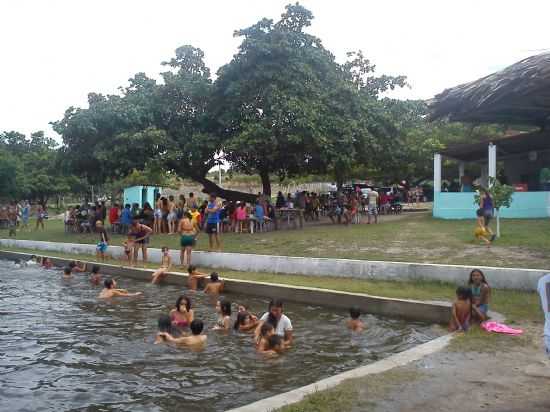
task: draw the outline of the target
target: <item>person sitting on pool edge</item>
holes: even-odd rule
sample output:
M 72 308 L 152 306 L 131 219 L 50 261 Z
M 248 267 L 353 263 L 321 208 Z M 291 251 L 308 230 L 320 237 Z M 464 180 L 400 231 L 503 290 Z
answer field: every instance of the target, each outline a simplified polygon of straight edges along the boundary
M 204 278 L 208 275 L 197 270 L 196 266 L 192 265 L 191 264 L 188 268 L 188 288 L 191 290 L 195 290 L 198 288 L 198 284 L 200 280 Z
M 488 319 L 488 315 L 490 295 L 490 287 L 482 271 L 478 269 L 473 269 L 470 274 L 468 284 L 471 290 L 472 296 L 472 302 L 473 316 L 477 321 L 482 322 Z
M 161 247 L 162 254 L 161 267 L 155 271 L 152 275 L 152 283 L 155 284 L 160 283 L 167 275 L 171 267 L 172 262 L 169 249 L 165 246 Z
M 456 331 L 467 332 L 469 328 L 471 318 L 472 308 L 471 299 L 472 295 L 470 287 L 461 286 L 457 288 L 456 293 L 457 298 L 453 304 L 452 309 L 452 315 L 449 326 L 449 331 L 452 332 Z
M 363 331 L 365 326 L 364 324 L 359 318 L 361 314 L 360 309 L 356 307 L 352 307 L 349 311 L 350 315 L 350 319 L 348 319 L 346 324 L 347 324 L 348 329 L 349 329 L 354 332 L 361 332 Z
M 219 279 L 219 276 L 217 272 L 212 272 L 210 276 L 210 281 L 206 286 L 203 292 L 206 294 L 218 295 L 222 293 L 224 287 L 224 283 L 223 281 Z
M 283 338 L 285 345 L 291 345 L 293 341 L 293 329 L 291 321 L 287 316 L 283 314 L 283 302 L 280 300 L 271 300 L 268 307 L 268 311 L 260 319 L 260 321 L 255 332 L 256 337 L 260 334 L 261 328 L 264 323 L 269 323 L 275 328 L 275 333 Z
M 202 333 L 204 326 L 203 321 L 196 319 L 191 322 L 190 328 L 192 334 L 189 336 L 175 337 L 171 334 L 166 332 L 161 332 L 157 335 L 166 342 L 173 343 L 178 345 L 193 346 L 201 346 L 205 344 L 207 340 L 207 336 Z
M 101 298 L 124 297 L 138 296 L 143 294 L 141 292 L 129 293 L 126 289 L 116 289 L 116 280 L 108 278 L 104 280 L 104 289 L 100 293 L 98 297 Z

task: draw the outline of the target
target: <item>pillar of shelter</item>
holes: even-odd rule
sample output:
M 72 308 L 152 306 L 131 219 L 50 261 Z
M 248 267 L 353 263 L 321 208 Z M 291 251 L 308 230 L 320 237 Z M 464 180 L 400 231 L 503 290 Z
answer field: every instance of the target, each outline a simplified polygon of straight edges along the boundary
M 437 153 L 435 154 L 434 155 L 434 193 L 438 193 L 441 192 L 441 168 L 442 164 L 441 159 L 441 154 Z
M 496 178 L 496 145 L 490 143 L 488 149 L 488 176 L 494 178 Z

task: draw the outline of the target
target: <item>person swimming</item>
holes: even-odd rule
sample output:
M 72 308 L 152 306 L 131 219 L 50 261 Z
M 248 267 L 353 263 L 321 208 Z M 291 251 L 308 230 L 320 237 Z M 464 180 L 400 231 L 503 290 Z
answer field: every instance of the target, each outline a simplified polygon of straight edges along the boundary
M 86 270 L 86 264 L 82 264 L 81 262 L 73 261 L 71 261 L 68 266 L 70 267 L 72 272 L 85 272 Z
M 109 278 L 104 280 L 104 288 L 100 293 L 98 297 L 103 299 L 107 298 L 118 297 L 129 297 L 142 295 L 142 292 L 129 293 L 126 289 L 117 289 L 116 287 L 117 285 L 114 279 Z
M 90 282 L 95 285 L 99 285 L 101 282 L 100 266 L 94 264 L 91 271 Z
M 191 290 L 196 290 L 198 286 L 199 281 L 208 275 L 197 270 L 196 266 L 192 265 L 191 264 L 188 268 L 188 288 Z
M 65 267 L 63 270 L 63 276 L 64 278 L 68 278 L 72 277 L 72 271 L 70 267 Z
M 283 353 L 285 346 L 283 338 L 279 335 L 273 334 L 267 338 L 267 347 L 265 350 L 261 351 L 260 352 L 267 355 L 278 355 Z
M 356 307 L 352 307 L 349 311 L 350 315 L 350 319 L 348 319 L 346 323 L 348 328 L 349 329 L 354 332 L 360 332 L 364 330 L 365 326 L 364 324 L 359 318 L 361 314 L 360 309 Z
M 178 297 L 175 306 L 175 308 L 170 311 L 170 317 L 172 325 L 180 328 L 184 328 L 188 327 L 194 319 L 194 312 L 191 308 L 192 304 L 191 299 L 183 295 Z
M 230 330 L 231 326 L 231 302 L 224 300 L 220 301 L 217 301 L 216 306 L 216 310 L 218 313 L 218 319 L 213 329 L 218 330 Z
M 158 323 L 158 332 L 155 338 L 154 344 L 162 343 L 167 341 L 166 337 L 163 335 L 167 334 L 173 337 L 179 337 L 181 334 L 180 330 L 174 326 L 169 315 L 163 314 L 159 316 Z
M 247 311 L 241 311 L 237 313 L 237 318 L 234 324 L 234 330 L 244 332 L 248 332 L 255 329 L 258 323 L 257 317 L 255 320 Z
M 264 323 L 261 327 L 257 337 L 255 341 L 256 348 L 259 352 L 263 352 L 267 350 L 269 346 L 268 339 L 271 336 L 275 334 L 275 330 L 272 324 L 268 323 Z
M 206 294 L 219 295 L 223 290 L 224 286 L 224 282 L 219 279 L 219 276 L 217 272 L 212 272 L 210 276 L 210 281 L 206 286 L 203 292 Z
M 194 346 L 202 346 L 206 343 L 207 339 L 206 335 L 202 334 L 204 327 L 204 323 L 200 320 L 196 319 L 191 322 L 190 327 L 192 335 L 188 336 L 176 337 L 171 334 L 167 332 L 161 332 L 157 335 L 166 342 L 172 343 L 177 345 Z

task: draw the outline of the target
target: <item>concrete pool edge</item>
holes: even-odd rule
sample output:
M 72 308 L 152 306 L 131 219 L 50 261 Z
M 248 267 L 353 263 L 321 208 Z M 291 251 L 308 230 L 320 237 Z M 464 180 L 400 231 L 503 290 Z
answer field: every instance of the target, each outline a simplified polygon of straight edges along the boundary
M 225 412 L 272 412 L 278 409 L 301 401 L 306 397 L 315 393 L 333 388 L 349 379 L 359 378 L 374 374 L 378 374 L 420 359 L 426 356 L 434 353 L 446 347 L 453 337 L 453 334 L 448 334 L 399 353 L 390 356 L 382 360 L 366 365 L 326 378 L 305 386 L 267 398 L 262 399 L 253 403 L 232 409 Z
M 364 294 L 309 287 L 235 279 L 224 278 L 226 292 L 275 298 L 301 303 L 325 306 L 347 310 L 352 306 L 357 306 L 365 313 L 370 313 L 383 316 L 396 317 L 411 321 L 417 321 L 429 323 L 446 324 L 450 318 L 451 310 L 450 304 L 435 302 L 430 302 L 382 297 Z M 154 270 L 102 263 L 91 261 L 82 261 L 91 264 L 99 264 L 102 268 L 102 273 L 106 275 L 126 277 L 141 280 L 149 281 Z M 33 253 L 0 250 L 0 258 L 15 259 L 29 259 Z M 179 272 L 170 272 L 165 282 L 170 284 L 185 285 L 187 281 L 187 275 Z M 39 255 L 49 257 L 55 265 L 66 265 L 71 259 L 41 254 Z
M 240 271 L 265 272 L 303 275 L 347 277 L 361 279 L 372 279 L 402 281 L 413 281 L 417 280 L 440 281 L 462 286 L 474 266 L 425 263 L 346 259 L 285 256 L 193 251 L 193 263 L 205 267 L 223 268 Z M 495 288 L 535 291 L 539 279 L 550 270 L 482 266 L 478 266 L 491 280 L 491 286 Z M 9 239 L 0 239 L 0 246 L 83 254 L 96 255 L 96 244 L 85 244 Z M 149 248 L 149 260 L 153 262 L 161 262 L 161 249 Z M 123 248 L 119 246 L 109 246 L 109 253 L 114 257 L 124 256 Z M 180 253 L 176 249 L 171 253 Z

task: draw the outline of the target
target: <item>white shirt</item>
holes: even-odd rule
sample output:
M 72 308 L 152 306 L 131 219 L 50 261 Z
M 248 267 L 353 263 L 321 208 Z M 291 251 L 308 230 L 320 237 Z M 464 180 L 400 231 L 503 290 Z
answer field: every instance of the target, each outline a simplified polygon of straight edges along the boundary
M 539 279 L 537 289 L 540 296 L 542 308 L 545 316 L 544 336 L 550 338 L 550 300 L 549 302 L 550 294 L 550 273 L 549 273 Z
M 293 330 L 292 325 L 290 320 L 286 315 L 282 314 L 280 319 L 279 320 L 275 329 L 275 333 L 283 338 L 285 334 L 285 331 L 291 331 Z M 269 312 L 266 312 L 260 319 L 260 320 L 265 322 L 268 318 Z

